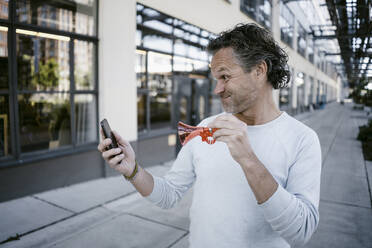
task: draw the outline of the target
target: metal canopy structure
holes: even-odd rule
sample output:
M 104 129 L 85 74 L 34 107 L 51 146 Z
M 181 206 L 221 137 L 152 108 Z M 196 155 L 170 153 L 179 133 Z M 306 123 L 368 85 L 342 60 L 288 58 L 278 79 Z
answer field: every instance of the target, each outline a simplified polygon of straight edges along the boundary
M 332 25 L 324 25 L 313 27 L 313 35 L 314 39 L 337 39 L 340 49 L 340 54 L 327 53 L 328 56 L 341 55 L 345 69 L 345 71 L 350 87 L 354 87 L 360 82 L 362 78 L 372 77 L 372 13 L 371 0 L 328 0 L 322 5 L 328 9 Z

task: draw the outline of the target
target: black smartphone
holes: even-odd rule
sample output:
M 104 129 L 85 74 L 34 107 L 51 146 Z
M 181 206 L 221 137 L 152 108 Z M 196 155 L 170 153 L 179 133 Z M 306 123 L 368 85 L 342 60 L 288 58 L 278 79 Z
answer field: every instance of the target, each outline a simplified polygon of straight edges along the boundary
M 115 148 L 118 148 L 117 140 L 112 132 L 107 120 L 105 119 L 104 119 L 100 122 L 101 128 L 102 126 L 103 133 L 105 137 L 105 138 L 109 138 L 113 141 L 112 142 L 107 149 L 107 150 Z

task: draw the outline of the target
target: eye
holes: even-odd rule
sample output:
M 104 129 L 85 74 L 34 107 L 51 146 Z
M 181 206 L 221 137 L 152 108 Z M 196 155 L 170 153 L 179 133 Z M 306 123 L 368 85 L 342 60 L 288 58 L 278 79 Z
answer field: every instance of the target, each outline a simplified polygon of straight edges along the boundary
M 226 75 L 222 75 L 221 78 L 226 81 L 226 79 L 227 81 L 229 77 Z

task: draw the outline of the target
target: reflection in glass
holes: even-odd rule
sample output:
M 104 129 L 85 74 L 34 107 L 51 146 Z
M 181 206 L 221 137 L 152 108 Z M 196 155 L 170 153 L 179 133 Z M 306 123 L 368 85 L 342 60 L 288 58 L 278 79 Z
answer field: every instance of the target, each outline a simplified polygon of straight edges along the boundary
M 173 29 L 172 26 L 166 24 L 157 20 L 148 20 L 143 22 L 143 25 L 160 31 L 166 33 L 171 34 Z
M 137 87 L 140 88 L 146 88 L 146 51 L 140 50 L 136 50 L 136 62 L 135 67 L 137 83 Z
M 314 43 L 311 37 L 308 40 L 308 47 L 307 45 L 308 53 L 308 58 L 311 63 L 314 63 Z
M 75 40 L 74 43 L 74 61 L 75 69 L 74 73 L 75 79 L 75 86 L 76 90 L 93 90 L 95 86 L 94 73 L 95 56 L 94 55 L 94 44 L 90 42 L 85 41 Z
M 203 120 L 206 116 L 205 109 L 205 101 L 204 96 L 200 96 L 199 99 L 199 120 Z
M 8 56 L 7 31 L 7 27 L 0 26 L 0 89 L 8 89 Z
M 0 19 L 8 19 L 9 13 L 9 0 L 0 0 Z
M 1 95 L 0 98 L 0 157 L 6 156 L 10 154 L 11 154 L 11 141 L 10 134 L 9 113 L 9 97 L 7 96 Z
M 271 4 L 270 0 L 262 0 L 258 1 L 258 12 L 257 21 L 267 27 L 271 27 Z
M 141 46 L 142 44 L 141 45 L 142 41 L 142 31 L 138 30 L 136 30 L 136 46 Z
M 75 108 L 75 114 L 76 136 L 76 144 L 82 144 L 91 142 L 95 142 L 97 138 L 96 136 L 97 132 L 96 105 L 96 100 L 95 95 L 91 94 L 77 94 L 74 96 Z
M 288 7 L 281 2 L 280 7 L 280 15 L 279 20 L 281 35 L 281 40 L 286 43 L 292 47 L 293 45 L 293 37 L 294 21 L 294 17 L 292 13 L 290 11 Z
M 281 108 L 282 110 L 282 107 L 287 106 L 289 105 L 290 93 L 290 88 L 281 88 L 279 92 L 279 105 Z
M 147 99 L 147 95 L 138 95 L 137 98 L 137 107 L 138 129 L 140 131 L 146 129 L 146 120 L 147 116 L 146 112 L 147 108 L 146 99 Z
M 54 149 L 62 146 L 71 144 L 70 109 L 69 94 L 57 94 L 38 93 L 34 94 L 26 94 L 18 95 L 19 112 L 20 138 L 21 152 L 28 152 L 46 149 Z
M 302 55 L 303 56 L 305 56 L 306 44 L 306 33 L 305 29 L 300 25 L 302 24 L 298 24 L 298 30 L 297 47 L 298 53 Z
M 188 102 L 186 97 L 184 96 L 183 96 L 180 101 L 180 106 L 179 113 L 180 115 L 179 120 L 185 123 L 188 123 L 189 121 L 187 117 L 188 111 Z
M 295 82 L 297 86 L 297 107 L 302 108 L 300 107 L 304 106 L 305 94 L 304 96 L 305 91 L 304 86 L 305 88 L 305 83 L 304 78 L 305 80 L 305 76 L 302 72 L 298 72 L 300 73 L 297 73 L 297 78 L 296 76 Z
M 56 39 L 51 39 L 26 35 L 21 34 L 17 34 L 17 59 L 18 85 L 19 89 L 30 90 L 58 90 L 60 91 L 69 90 L 70 86 L 69 75 L 69 42 L 64 40 Z
M 148 86 L 149 90 L 164 91 L 171 92 L 172 84 L 171 76 L 172 74 L 171 56 L 152 52 L 148 52 Z
M 158 35 L 145 32 L 143 32 L 143 41 L 142 39 L 143 45 L 144 47 L 170 53 L 172 52 L 172 40 L 162 37 Z
M 194 70 L 193 64 L 191 59 L 189 59 L 182 57 L 178 56 L 174 56 L 173 59 L 173 71 L 182 72 L 190 72 Z
M 16 20 L 20 22 L 40 26 L 87 35 L 95 35 L 96 6 L 97 2 L 93 0 L 68 0 L 50 1 L 18 0 L 16 3 Z
M 150 117 L 151 129 L 156 129 L 160 128 L 169 127 L 171 124 L 171 94 L 152 91 L 150 94 Z

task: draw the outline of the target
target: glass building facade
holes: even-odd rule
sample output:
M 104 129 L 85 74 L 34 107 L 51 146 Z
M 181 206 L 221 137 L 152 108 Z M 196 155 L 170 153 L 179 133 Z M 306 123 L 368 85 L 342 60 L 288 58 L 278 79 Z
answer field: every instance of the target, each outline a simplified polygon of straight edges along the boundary
M 49 154 L 57 154 L 61 151 L 73 151 L 75 147 L 96 144 L 98 138 L 97 133 L 97 60 L 97 2 L 92 0 L 58 1 L 9 0 L 11 1 L 0 1 L 0 118 L 0 153 L 2 164 L 13 163 L 27 158 L 49 156 Z
M 263 25 L 268 29 L 270 29 L 272 21 L 271 18 L 272 1 L 270 0 L 241 0 L 240 3 L 240 8 L 242 12 L 246 14 L 254 20 Z
M 180 113 L 179 120 L 185 120 L 187 114 L 187 101 L 184 99 L 174 99 L 180 89 L 176 84 L 175 77 L 182 76 L 193 79 L 204 79 L 208 81 L 209 95 L 209 101 L 213 106 L 213 97 L 210 91 L 212 89 L 210 81 L 209 56 L 205 50 L 210 38 L 215 37 L 212 33 L 143 5 L 137 3 L 136 60 L 135 68 L 137 81 L 137 99 L 138 121 L 138 130 L 140 134 L 146 133 L 153 130 L 175 128 L 174 123 L 178 121 L 177 111 Z M 210 112 L 208 109 L 204 116 Z M 203 101 L 203 104 L 208 104 Z

